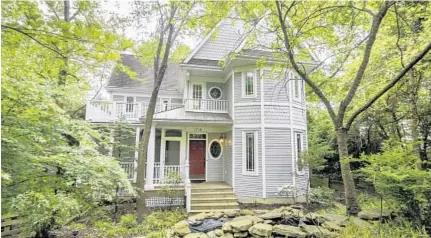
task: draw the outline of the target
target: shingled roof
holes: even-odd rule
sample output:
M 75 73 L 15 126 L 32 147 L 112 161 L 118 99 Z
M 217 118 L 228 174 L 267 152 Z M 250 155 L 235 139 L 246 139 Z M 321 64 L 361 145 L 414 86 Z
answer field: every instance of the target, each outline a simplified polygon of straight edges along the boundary
M 134 55 L 122 54 L 120 63 L 127 67 L 129 67 L 131 71 L 136 72 L 137 76 L 136 80 L 131 79 L 126 73 L 119 69 L 115 69 L 110 78 L 107 85 L 107 89 L 114 88 L 127 88 L 140 89 L 144 93 L 151 93 L 154 86 L 154 71 L 153 67 L 143 66 Z M 184 73 L 181 69 L 179 64 L 168 64 L 166 72 L 164 76 L 160 90 L 166 90 L 170 91 L 179 89 L 179 80 L 184 78 Z

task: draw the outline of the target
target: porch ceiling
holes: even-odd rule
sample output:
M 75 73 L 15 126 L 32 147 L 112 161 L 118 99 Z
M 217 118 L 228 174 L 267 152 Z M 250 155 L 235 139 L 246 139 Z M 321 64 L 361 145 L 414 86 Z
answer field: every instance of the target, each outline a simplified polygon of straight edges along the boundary
M 233 124 L 233 121 L 227 113 L 220 113 L 198 112 L 190 112 L 186 111 L 184 107 L 180 108 L 155 114 L 153 119 L 154 121 L 170 123 L 171 122 L 176 124 L 180 123 L 187 124 L 193 124 L 197 123 L 202 124 L 210 124 L 229 125 Z

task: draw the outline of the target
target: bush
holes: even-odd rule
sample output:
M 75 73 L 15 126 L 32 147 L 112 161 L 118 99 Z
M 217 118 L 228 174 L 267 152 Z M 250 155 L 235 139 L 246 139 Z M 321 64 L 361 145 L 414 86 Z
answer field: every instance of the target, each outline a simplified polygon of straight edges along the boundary
M 343 237 L 356 238 L 374 238 L 378 237 L 385 238 L 383 237 L 410 238 L 422 238 L 429 237 L 424 229 L 416 229 L 411 223 L 401 220 L 385 223 L 378 223 L 374 224 L 370 227 L 359 227 L 352 223 L 347 224 L 345 228 L 339 233 L 338 233 L 336 237 L 345 238 Z
M 334 190 L 326 187 L 318 187 L 314 188 L 311 188 L 310 193 L 310 200 L 312 203 L 316 203 L 321 205 L 325 207 L 330 207 L 334 205 Z
M 120 227 L 125 228 L 132 228 L 137 226 L 138 224 L 137 225 L 136 215 L 132 214 L 126 214 L 128 215 L 124 215 L 120 218 L 119 225 Z
M 368 165 L 360 170 L 367 176 L 367 181 L 371 182 L 375 187 L 377 192 L 383 196 L 386 200 L 391 199 L 400 204 L 405 215 L 420 226 L 425 225 L 431 228 L 431 170 L 422 169 L 424 164 L 414 151 L 412 143 L 405 143 L 389 141 L 384 144 L 384 152 L 379 154 L 360 156 Z

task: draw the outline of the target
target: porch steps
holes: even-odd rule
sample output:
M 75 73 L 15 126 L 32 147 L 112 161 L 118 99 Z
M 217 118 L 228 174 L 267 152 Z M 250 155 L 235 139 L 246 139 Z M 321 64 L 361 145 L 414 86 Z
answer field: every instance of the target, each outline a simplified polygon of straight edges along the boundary
M 236 198 L 231 186 L 225 183 L 221 182 L 203 182 L 205 183 L 192 184 L 191 193 L 191 213 L 195 213 L 216 211 L 239 210 L 239 205 Z

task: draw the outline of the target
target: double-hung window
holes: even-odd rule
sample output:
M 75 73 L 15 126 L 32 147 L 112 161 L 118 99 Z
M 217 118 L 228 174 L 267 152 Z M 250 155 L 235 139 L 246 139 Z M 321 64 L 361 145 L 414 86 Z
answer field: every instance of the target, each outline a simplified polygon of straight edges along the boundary
M 295 145 L 294 157 L 295 159 L 296 169 L 298 173 L 302 173 L 304 172 L 305 162 L 303 157 L 304 147 L 304 134 L 300 132 L 296 132 L 294 133 Z
M 242 144 L 243 170 L 243 174 L 246 175 L 258 175 L 258 149 L 257 132 L 252 132 L 244 131 L 242 135 Z
M 256 97 L 256 80 L 255 73 L 253 72 L 245 72 L 243 73 L 242 84 L 242 96 L 243 98 L 247 98 Z
M 297 76 L 295 76 L 292 72 L 291 74 L 291 78 L 293 90 L 293 99 L 297 101 L 301 101 L 302 100 L 303 86 L 303 81 Z

